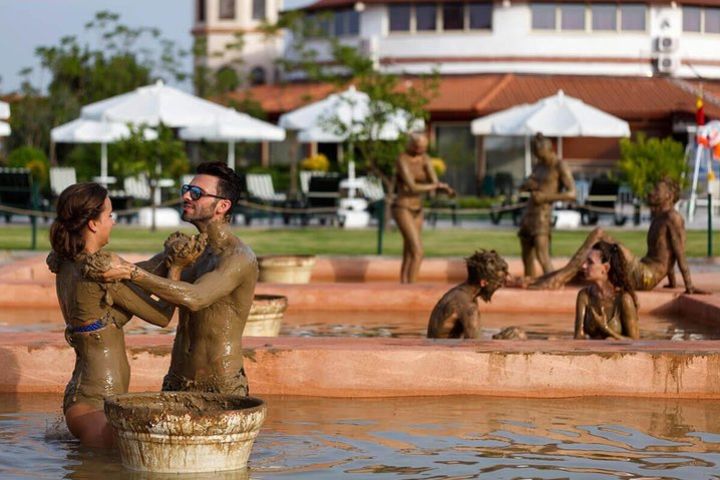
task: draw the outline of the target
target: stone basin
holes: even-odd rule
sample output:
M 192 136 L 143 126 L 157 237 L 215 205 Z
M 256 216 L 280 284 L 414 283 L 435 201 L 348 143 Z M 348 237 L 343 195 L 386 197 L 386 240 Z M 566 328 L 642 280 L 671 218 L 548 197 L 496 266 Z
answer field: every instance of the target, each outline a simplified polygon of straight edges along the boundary
M 193 392 L 160 392 L 156 393 L 132 393 L 113 396 L 105 399 L 105 413 L 114 430 L 123 465 L 130 470 L 166 473 L 187 473 L 245 469 L 254 442 L 264 421 L 266 413 L 265 403 L 260 398 Z
M 288 306 L 288 300 L 286 296 L 265 294 L 263 295 L 255 295 L 245 327 L 243 336 L 278 336 L 281 328 L 285 312 Z
M 259 282 L 286 283 L 309 283 L 316 260 L 314 255 L 270 255 L 258 257 L 259 277 Z

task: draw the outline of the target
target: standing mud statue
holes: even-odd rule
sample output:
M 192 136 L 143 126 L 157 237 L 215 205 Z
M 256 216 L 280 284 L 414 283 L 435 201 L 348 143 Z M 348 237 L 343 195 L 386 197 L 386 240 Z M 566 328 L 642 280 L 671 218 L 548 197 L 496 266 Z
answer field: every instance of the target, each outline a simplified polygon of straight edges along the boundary
M 647 291 L 656 287 L 664 277 L 668 277 L 668 287 L 675 287 L 674 267 L 676 263 L 684 280 L 686 293 L 702 293 L 693 286 L 691 277 L 685 254 L 685 237 L 684 220 L 673 207 L 679 198 L 679 187 L 676 182 L 666 178 L 657 183 L 646 199 L 652 211 L 652 218 L 647 237 L 647 253 L 643 258 L 637 258 L 625 247 L 614 240 L 600 228 L 594 229 L 566 266 L 558 270 L 542 276 L 530 285 L 531 288 L 548 289 L 558 289 L 570 281 L 581 269 L 593 245 L 601 240 L 617 244 L 627 266 L 630 284 L 633 290 Z
M 535 259 L 542 265 L 543 273 L 548 273 L 552 271 L 550 252 L 551 224 L 552 206 L 555 201 L 575 201 L 576 197 L 575 186 L 571 173 L 564 162 L 557 157 L 553 150 L 551 141 L 538 133 L 532 141 L 532 150 L 538 161 L 531 174 L 520 187 L 520 191 L 526 191 L 531 194 L 521 220 L 518 235 L 520 239 L 524 269 L 524 276 L 532 278 L 536 277 L 535 266 Z
M 494 251 L 482 250 L 465 259 L 468 275 L 466 281 L 454 287 L 445 294 L 435 306 L 430 317 L 427 333 L 427 338 L 480 338 L 481 333 L 477 299 L 481 298 L 486 302 L 490 301 L 494 292 L 505 284 L 508 274 L 508 266 L 505 260 Z
M 229 222 L 232 209 L 241 194 L 239 177 L 224 163 L 201 163 L 191 183 L 182 187 L 183 210 L 182 218 L 192 223 L 202 233 L 207 234 L 207 247 L 193 266 L 183 273 L 181 281 L 171 281 L 125 262 L 117 262 L 105 274 L 106 279 L 127 279 L 163 299 L 178 305 L 180 311 L 179 322 L 173 346 L 170 369 L 163 382 L 163 391 L 188 391 L 248 395 L 248 385 L 243 366 L 242 335 L 253 300 L 258 271 L 257 261 L 253 251 L 232 233 Z
M 105 188 L 96 183 L 81 183 L 70 186 L 61 193 L 57 205 L 57 217 L 49 231 L 52 250 L 47 261 L 50 270 L 56 274 L 56 289 L 62 313 L 66 324 L 65 337 L 77 354 L 72 377 L 65 390 L 63 409 L 67 425 L 71 433 L 85 445 L 109 447 L 113 444 L 112 429 L 107 422 L 103 409 L 105 397 L 128 392 L 130 370 L 125 349 L 123 326 L 135 315 L 148 322 L 163 327 L 168 324 L 174 311 L 174 305 L 156 301 L 140 290 L 123 282 L 105 283 L 93 274 L 109 267 L 112 255 L 101 250 L 109 241 L 113 224 L 112 207 Z M 178 279 L 182 268 L 193 261 L 199 251 L 188 251 L 185 258 L 167 256 L 169 278 Z
M 580 291 L 577 296 L 574 338 L 579 339 L 589 338 L 596 339 L 612 338 L 617 339 L 639 339 L 637 299 L 628 275 L 627 267 L 619 245 L 602 241 L 594 244 L 582 266 L 585 278 L 591 284 Z
M 403 256 L 401 270 L 401 283 L 415 283 L 423 257 L 423 251 L 421 233 L 424 219 L 423 210 L 423 194 L 428 193 L 444 192 L 453 197 L 456 192 L 447 184 L 439 181 L 426 152 L 428 144 L 427 136 L 421 134 L 412 134 L 409 139 L 406 151 L 400 155 L 396 163 L 396 194 L 391 206 L 392 216 L 403 237 Z

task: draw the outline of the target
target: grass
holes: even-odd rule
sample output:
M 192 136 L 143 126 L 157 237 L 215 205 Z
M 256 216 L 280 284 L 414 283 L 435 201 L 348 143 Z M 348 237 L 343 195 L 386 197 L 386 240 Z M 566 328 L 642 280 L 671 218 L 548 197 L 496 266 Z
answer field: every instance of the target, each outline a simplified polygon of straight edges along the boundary
M 377 229 L 354 230 L 346 230 L 335 228 L 281 228 L 263 229 L 237 227 L 234 232 L 259 255 L 272 254 L 375 255 L 377 247 Z M 466 256 L 479 248 L 494 249 L 504 256 L 520 256 L 520 248 L 515 229 L 494 228 L 480 229 L 436 229 L 426 228 L 423 233 L 425 253 L 427 257 L 454 256 Z M 166 237 L 176 229 L 162 229 L 152 233 L 145 228 L 131 227 L 120 225 L 113 230 L 112 239 L 109 249 L 120 252 L 154 252 L 160 250 Z M 554 256 L 571 256 L 584 240 L 589 230 L 585 229 L 573 231 L 558 231 L 553 234 L 552 252 Z M 30 249 L 31 231 L 30 226 L 4 226 L 0 231 L 0 250 Z M 611 235 L 639 255 L 645 254 L 646 230 L 619 230 L 607 229 Z M 688 231 L 686 252 L 689 257 L 705 257 L 707 253 L 707 233 L 703 231 Z M 402 253 L 402 241 L 398 231 L 385 232 L 383 254 L 396 256 Z M 49 250 L 48 227 L 40 227 L 38 231 L 38 250 Z M 714 232 L 713 243 L 716 252 L 720 250 L 720 232 Z M 183 230 L 192 234 L 193 228 Z

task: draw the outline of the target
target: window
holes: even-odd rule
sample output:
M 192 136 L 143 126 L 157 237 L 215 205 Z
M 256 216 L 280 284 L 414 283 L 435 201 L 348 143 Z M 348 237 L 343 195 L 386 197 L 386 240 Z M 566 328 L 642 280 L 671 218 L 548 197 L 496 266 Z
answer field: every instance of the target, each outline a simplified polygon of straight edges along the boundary
M 692 32 L 701 32 L 701 17 L 702 9 L 699 7 L 685 7 L 685 5 L 682 9 L 683 21 L 683 31 Z
M 542 30 L 555 30 L 556 26 L 555 11 L 555 4 L 531 4 L 532 28 Z
M 464 9 L 462 3 L 442 3 L 443 17 L 443 30 L 464 30 Z
M 468 3 L 469 17 L 469 29 L 492 29 L 492 3 Z
M 252 0 L 252 20 L 266 20 L 266 0 Z
M 436 4 L 418 4 L 415 6 L 416 22 L 416 31 L 435 31 L 437 26 L 436 17 L 436 13 L 437 11 Z
M 389 5 L 389 29 L 391 32 L 410 31 L 410 5 Z
M 591 6 L 592 18 L 592 29 L 596 31 L 616 31 L 617 29 L 616 6 L 612 4 L 596 4 Z
M 645 5 L 633 4 L 620 5 L 621 19 L 621 30 L 626 31 L 646 31 L 646 9 Z
M 338 11 L 334 13 L 334 30 L 333 32 L 335 36 L 342 36 L 348 34 L 347 21 L 347 11 Z
M 250 83 L 253 85 L 261 85 L 266 83 L 266 75 L 265 70 L 261 67 L 256 67 L 251 70 L 249 77 Z
M 235 20 L 235 0 L 220 0 L 219 5 L 219 18 L 227 20 Z
M 198 22 L 205 22 L 206 20 L 205 11 L 206 13 L 206 5 L 205 0 L 197 0 L 196 5 L 196 18 Z
M 582 4 L 564 4 L 560 6 L 561 16 L 561 30 L 585 30 L 585 6 Z
M 705 8 L 704 29 L 704 33 L 720 33 L 720 8 Z
M 348 35 L 359 35 L 360 17 L 360 13 L 352 9 L 348 11 Z

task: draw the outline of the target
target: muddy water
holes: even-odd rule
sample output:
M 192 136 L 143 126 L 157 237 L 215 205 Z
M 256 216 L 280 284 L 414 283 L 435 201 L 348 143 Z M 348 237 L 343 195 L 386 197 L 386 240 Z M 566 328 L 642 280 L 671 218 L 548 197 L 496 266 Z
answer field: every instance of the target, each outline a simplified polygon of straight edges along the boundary
M 416 338 L 425 337 L 427 326 L 427 314 L 423 312 L 374 312 L 342 311 L 338 312 L 318 311 L 293 311 L 291 307 L 285 314 L 280 335 L 288 336 L 373 337 Z M 503 328 L 513 325 L 523 328 L 530 338 L 571 338 L 574 322 L 573 315 L 568 313 L 553 313 L 540 315 L 520 313 L 492 313 L 484 312 L 481 317 L 484 337 L 488 339 Z M 720 330 L 683 318 L 643 314 L 640 319 L 641 339 L 720 339 Z M 59 309 L 1 309 L 0 314 L 0 333 L 13 332 L 53 331 L 62 332 L 63 322 Z M 151 333 L 174 334 L 176 319 L 167 328 L 159 328 L 133 318 L 125 327 L 126 335 Z
M 472 478 L 485 479 L 537 478 L 606 479 L 644 478 L 687 479 L 717 478 L 720 473 L 720 402 L 712 401 L 599 398 L 576 399 L 519 399 L 468 397 L 430 397 L 391 399 L 336 399 L 266 396 L 268 414 L 250 458 L 250 471 L 207 475 L 175 476 L 171 478 L 243 479 L 315 478 L 440 479 Z M 80 448 L 75 441 L 46 439 L 47 426 L 60 412 L 61 397 L 42 395 L 0 396 L 0 478 L 101 478 L 108 480 L 126 478 L 163 479 L 172 477 L 156 475 L 132 475 L 122 469 L 117 454 Z

